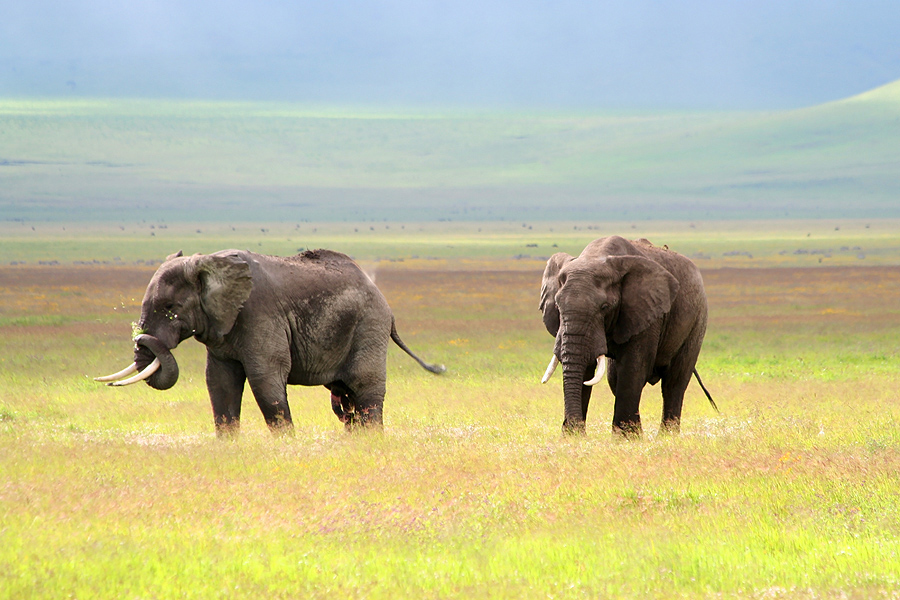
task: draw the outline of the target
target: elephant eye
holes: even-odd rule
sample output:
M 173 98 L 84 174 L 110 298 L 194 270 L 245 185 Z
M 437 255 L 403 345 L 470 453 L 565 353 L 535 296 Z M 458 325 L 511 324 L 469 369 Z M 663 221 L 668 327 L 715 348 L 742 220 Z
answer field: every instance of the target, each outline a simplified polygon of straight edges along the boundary
M 605 310 L 609 308 L 609 306 L 610 306 L 608 302 L 604 302 L 601 306 L 601 310 Z
M 567 279 L 567 275 L 564 273 L 559 275 L 558 280 L 560 285 L 565 285 L 566 279 Z

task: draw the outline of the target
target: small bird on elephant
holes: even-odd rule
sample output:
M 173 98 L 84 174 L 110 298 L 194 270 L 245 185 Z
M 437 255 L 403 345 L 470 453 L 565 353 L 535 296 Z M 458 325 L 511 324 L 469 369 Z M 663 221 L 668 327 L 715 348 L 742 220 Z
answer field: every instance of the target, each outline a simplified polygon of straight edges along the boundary
M 270 429 L 281 432 L 292 428 L 286 385 L 322 385 L 331 391 L 331 408 L 349 430 L 356 425 L 382 427 L 386 382 L 386 356 L 390 339 L 427 370 L 438 375 L 446 370 L 444 366 L 425 363 L 410 350 L 399 337 L 391 309 L 374 283 L 349 256 L 321 248 L 290 257 L 277 257 L 236 250 L 226 250 L 207 255 L 183 256 L 181 252 L 169 256 L 154 274 L 143 298 L 140 320 L 135 328 L 134 363 L 118 373 L 96 379 L 114 386 L 128 385 L 142 380 L 160 391 L 172 387 L 178 379 L 178 367 L 171 350 L 191 336 L 207 346 L 206 380 L 217 432 L 220 436 L 238 432 L 244 383 L 248 383 Z
M 643 386 L 661 382 L 663 400 L 662 431 L 679 431 L 684 394 L 693 374 L 714 408 L 719 411 L 696 371 L 696 364 L 707 327 L 707 302 L 701 274 L 695 264 L 686 257 L 673 251 L 655 246 L 645 239 L 630 241 L 617 235 L 591 241 L 577 258 L 562 252 L 550 256 L 543 274 L 540 307 L 545 327 L 556 339 L 551 360 L 542 380 L 545 384 L 561 362 L 563 369 L 564 411 L 563 431 L 583 434 L 592 389 L 605 375 L 615 399 L 612 429 L 627 436 L 641 435 L 642 429 L 639 407 Z

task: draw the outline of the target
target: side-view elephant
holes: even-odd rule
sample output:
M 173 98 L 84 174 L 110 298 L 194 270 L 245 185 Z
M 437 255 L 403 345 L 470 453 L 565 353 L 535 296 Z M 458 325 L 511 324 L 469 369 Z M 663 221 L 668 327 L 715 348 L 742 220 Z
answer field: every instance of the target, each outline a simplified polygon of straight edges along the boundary
M 207 346 L 206 380 L 217 432 L 221 435 L 238 431 L 244 385 L 247 381 L 269 427 L 275 432 L 293 427 L 285 385 L 323 385 L 331 391 L 332 409 L 349 430 L 354 424 L 382 426 L 387 350 L 390 339 L 432 374 L 444 372 L 444 366 L 427 364 L 413 354 L 397 334 L 393 314 L 381 292 L 353 260 L 343 254 L 328 250 L 311 250 L 292 257 L 265 256 L 247 251 L 225 250 L 211 254 L 186 257 L 180 252 L 169 256 L 152 277 L 145 294 L 136 333 L 133 364 L 119 373 L 96 379 L 112 385 L 126 385 L 143 380 L 160 391 L 172 387 L 178 379 L 178 367 L 171 350 L 191 336 Z
M 553 355 L 542 382 L 548 381 L 558 364 L 562 362 L 565 409 L 564 432 L 584 432 L 592 386 L 601 381 L 605 367 L 609 386 L 615 397 L 613 430 L 628 435 L 640 435 L 642 431 L 639 404 L 644 385 L 662 381 L 663 410 L 662 429 L 670 431 L 679 431 L 684 394 L 693 373 L 715 409 L 715 404 L 700 380 L 695 368 L 707 325 L 707 302 L 700 271 L 688 258 L 667 249 L 654 246 L 646 240 L 629 241 L 616 235 L 592 241 L 577 258 L 558 252 L 548 260 L 543 276 L 540 307 L 547 330 L 556 340 Z

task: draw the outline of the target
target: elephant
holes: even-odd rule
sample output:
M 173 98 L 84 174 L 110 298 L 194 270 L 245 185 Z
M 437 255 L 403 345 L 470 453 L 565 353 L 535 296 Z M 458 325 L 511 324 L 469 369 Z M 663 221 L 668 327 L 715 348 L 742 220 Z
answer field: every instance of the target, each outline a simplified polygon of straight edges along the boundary
M 661 431 L 679 432 L 684 394 L 693 373 L 716 412 L 718 408 L 700 379 L 695 367 L 707 327 L 707 302 L 701 274 L 695 264 L 686 257 L 664 247 L 656 247 L 645 239 L 630 241 L 618 236 L 610 236 L 590 242 L 577 258 L 561 251 L 549 258 L 543 274 L 540 305 L 546 330 L 556 339 L 552 358 L 542 380 L 545 384 L 561 362 L 563 366 L 564 412 L 563 431 L 569 433 L 584 433 L 592 386 L 601 381 L 605 368 L 609 386 L 615 398 L 612 430 L 628 437 L 642 435 L 639 407 L 643 386 L 662 381 L 663 410 Z
M 322 385 L 331 391 L 331 408 L 348 430 L 358 425 L 382 428 L 386 377 L 386 360 L 389 338 L 427 370 L 439 375 L 446 367 L 425 363 L 404 344 L 397 332 L 393 313 L 378 288 L 351 258 L 339 252 L 319 248 L 290 257 L 269 256 L 246 251 L 228 250 L 185 257 L 180 251 L 169 256 L 152 277 L 143 298 L 139 323 L 135 327 L 134 363 L 122 371 L 96 380 L 115 386 L 128 385 L 142 380 L 159 391 L 173 387 L 178 378 L 178 366 L 171 350 L 190 336 L 207 346 L 206 379 L 217 434 L 221 437 L 238 433 L 244 385 L 247 381 L 267 424 L 273 432 L 288 432 L 293 426 L 287 398 L 286 385 Z

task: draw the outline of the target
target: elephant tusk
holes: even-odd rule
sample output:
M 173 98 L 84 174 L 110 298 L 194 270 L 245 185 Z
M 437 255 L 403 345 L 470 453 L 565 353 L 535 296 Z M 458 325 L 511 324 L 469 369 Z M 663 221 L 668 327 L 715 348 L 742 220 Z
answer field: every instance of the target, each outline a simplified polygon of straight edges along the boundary
M 606 364 L 605 355 L 600 355 L 597 360 L 597 367 L 596 372 L 594 377 L 588 381 L 584 382 L 584 386 L 591 386 L 595 385 L 601 381 L 606 371 Z
M 131 365 L 124 369 L 114 374 L 101 377 L 94 378 L 94 381 L 103 382 L 114 381 L 131 374 L 137 372 L 137 368 L 136 363 L 132 363 Z
M 542 384 L 546 383 L 551 377 L 555 371 L 559 363 L 558 357 L 554 354 L 541 380 Z
M 117 381 L 113 381 L 107 384 L 111 386 L 126 386 L 148 378 L 159 369 L 161 364 L 159 358 L 157 357 L 143 370 L 139 373 L 127 379 Z

